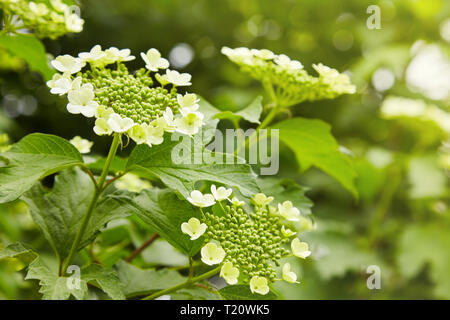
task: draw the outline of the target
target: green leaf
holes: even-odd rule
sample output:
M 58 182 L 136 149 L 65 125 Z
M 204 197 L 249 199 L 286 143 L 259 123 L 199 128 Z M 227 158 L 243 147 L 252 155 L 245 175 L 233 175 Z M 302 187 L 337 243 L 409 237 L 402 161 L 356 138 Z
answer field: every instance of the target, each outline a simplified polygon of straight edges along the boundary
M 6 152 L 0 154 L 0 164 L 4 161 L 4 166 L 0 166 L 0 203 L 12 201 L 16 199 L 33 186 L 36 181 L 46 176 L 69 167 L 83 164 L 82 156 L 76 148 L 65 139 L 52 135 L 38 133 L 34 133 L 26 136 Z
M 194 286 L 183 288 L 173 293 L 170 294 L 171 300 L 221 300 L 221 297 L 218 292 L 213 288 L 205 284 L 205 286 L 208 286 L 208 289 L 202 287 Z
M 124 172 L 125 170 L 127 159 L 116 156 L 115 156 L 112 161 L 109 168 L 109 173 L 114 174 L 116 174 L 120 172 Z M 106 162 L 106 158 L 102 157 L 97 159 L 93 162 L 87 164 L 86 166 L 95 174 L 96 174 L 100 175 L 104 167 Z
M 266 295 L 254 294 L 251 291 L 248 285 L 234 285 L 230 286 L 227 286 L 219 290 L 220 295 L 224 298 L 228 300 L 277 300 L 278 296 L 272 291 L 270 291 Z
M 214 119 L 228 119 L 233 122 L 237 123 L 240 119 L 244 119 L 252 123 L 260 124 L 260 118 L 263 108 L 261 103 L 262 101 L 262 96 L 258 96 L 256 99 L 251 102 L 248 106 L 241 110 L 235 113 L 231 111 L 225 111 L 218 113 L 214 115 Z
M 227 164 L 219 163 L 213 158 L 210 163 L 205 163 L 205 155 L 213 155 L 207 150 L 201 148 L 201 152 L 193 154 L 191 150 L 184 147 L 187 145 L 188 139 L 181 142 L 165 139 L 164 143 L 160 145 L 150 147 L 144 144 L 136 146 L 129 158 L 127 165 L 127 171 L 136 171 L 140 174 L 150 179 L 156 177 L 162 181 L 165 185 L 180 192 L 186 198 L 195 188 L 195 183 L 202 180 L 220 183 L 228 186 L 237 188 L 243 195 L 249 197 L 253 194 L 259 191 L 255 178 L 250 166 L 246 164 Z M 173 161 L 173 158 L 177 158 L 179 150 L 188 153 Z M 197 156 L 201 156 L 200 164 L 190 164 L 195 162 Z M 180 143 L 181 149 L 172 150 Z
M 0 35 L 0 46 L 5 48 L 13 54 L 25 60 L 29 66 L 30 70 L 40 72 L 45 80 L 50 80 L 55 71 L 48 66 L 46 53 L 43 45 L 40 40 L 31 35 L 18 34 L 16 35 L 4 35 Z
M 88 283 L 91 283 L 99 287 L 113 299 L 116 300 L 124 300 L 125 296 L 121 289 L 121 285 L 120 280 L 117 275 L 115 271 L 111 269 L 108 270 L 97 264 L 91 264 L 81 270 L 81 278 Z
M 152 265 L 167 266 L 186 266 L 188 263 L 188 257 L 166 241 L 161 239 L 158 239 L 142 252 L 141 255 L 146 264 Z
M 219 120 L 215 119 L 214 115 L 220 111 L 214 107 L 207 101 L 204 98 L 200 97 L 199 106 L 199 110 L 204 116 L 203 125 L 199 134 L 202 136 L 202 140 L 203 146 L 207 145 L 213 139 Z
M 297 184 L 294 180 L 288 179 L 266 178 L 258 178 L 257 181 L 258 185 L 263 193 L 269 196 L 274 196 L 274 204 L 281 203 L 288 200 L 292 202 L 294 206 L 300 210 L 302 214 L 311 214 L 311 208 L 313 205 L 312 201 L 306 197 L 305 193 L 308 189 Z
M 431 279 L 434 284 L 434 294 L 437 298 L 446 299 L 450 299 L 450 244 L 449 223 L 441 222 L 443 223 L 414 224 L 406 227 L 400 238 L 398 252 L 397 261 L 401 274 L 406 278 L 410 279 L 417 275 L 428 263 L 429 265 L 429 272 Z
M 67 257 L 71 247 L 91 199 L 94 192 L 94 187 L 88 175 L 83 172 L 78 168 L 62 171 L 55 179 L 54 185 L 52 189 L 48 190 L 40 184 L 36 185 L 21 198 L 28 204 L 33 219 L 43 232 L 45 237 L 50 243 L 58 257 L 62 260 Z M 103 196 L 98 202 L 87 227 L 80 244 L 80 249 L 92 241 L 98 231 L 110 220 L 128 215 L 129 209 L 126 204 L 126 196 L 120 193 Z
M 5 248 L 1 250 L 0 251 L 0 259 L 10 258 L 14 258 L 19 260 L 21 261 L 26 265 L 28 265 L 38 257 L 38 254 L 34 251 L 33 250 L 26 247 L 21 243 L 14 243 L 9 245 Z
M 294 151 L 301 170 L 305 170 L 312 166 L 319 168 L 334 178 L 339 182 L 357 198 L 357 191 L 354 184 L 356 174 L 348 157 L 340 152 L 338 144 L 330 132 L 330 126 L 323 121 L 315 119 L 293 118 L 278 123 L 271 127 L 273 129 L 280 129 L 279 135 L 281 140 Z
M 174 270 L 165 269 L 157 270 L 152 269 L 144 270 L 120 260 L 115 266 L 119 278 L 122 284 L 122 289 L 127 298 L 147 295 L 155 291 L 169 288 L 185 281 L 186 279 Z
M 43 294 L 42 300 L 67 300 L 72 296 L 81 301 L 85 296 L 88 290 L 86 281 L 79 279 L 79 286 L 69 286 L 68 283 L 69 280 L 72 284 L 74 280 L 69 277 L 60 277 L 46 266 L 40 258 L 38 258 L 30 264 L 25 280 L 34 279 L 39 280 L 40 289 L 39 292 Z
M 190 240 L 189 236 L 181 232 L 181 224 L 193 217 L 201 218 L 200 212 L 193 207 L 190 203 L 184 200 L 180 200 L 174 192 L 170 190 L 163 190 L 152 188 L 143 191 L 133 199 L 132 204 L 136 208 L 135 212 L 142 220 L 150 225 L 152 229 L 172 245 L 182 251 L 191 256 L 195 254 L 201 247 L 203 243 L 203 237 L 194 241 Z

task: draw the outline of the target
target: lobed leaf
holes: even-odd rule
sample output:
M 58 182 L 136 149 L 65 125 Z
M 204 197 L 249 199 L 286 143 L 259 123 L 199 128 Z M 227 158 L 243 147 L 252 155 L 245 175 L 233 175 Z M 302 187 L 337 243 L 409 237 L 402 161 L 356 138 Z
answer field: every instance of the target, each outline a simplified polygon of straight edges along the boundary
M 315 119 L 294 118 L 283 121 L 272 126 L 271 128 L 280 130 L 279 134 L 280 138 L 295 154 L 301 170 L 306 170 L 312 166 L 319 168 L 334 178 L 357 198 L 357 191 L 354 184 L 356 174 L 348 157 L 340 152 L 338 144 L 330 132 L 330 126 L 323 121 Z
M 200 212 L 193 207 L 190 203 L 184 200 L 180 200 L 174 192 L 170 190 L 162 190 L 154 188 L 145 190 L 135 197 L 131 202 L 135 209 L 135 213 L 145 222 L 149 224 L 151 228 L 172 245 L 176 248 L 189 255 L 192 256 L 200 249 L 204 239 L 200 238 L 192 242 L 189 237 L 181 231 L 181 224 L 193 217 L 201 218 Z
M 49 242 L 60 260 L 64 260 L 67 256 L 74 241 L 77 232 L 81 224 L 94 191 L 94 187 L 88 175 L 83 172 L 80 169 L 76 168 L 71 170 L 65 170 L 55 178 L 54 187 L 50 190 L 45 189 L 42 185 L 37 184 L 21 198 L 28 204 L 33 219 L 43 232 L 45 237 Z M 123 217 L 129 215 L 129 209 L 126 204 L 126 196 L 121 193 L 104 195 L 98 202 L 87 227 L 80 244 L 80 249 L 90 243 L 101 228 L 108 222 L 113 219 Z
M 163 290 L 184 282 L 186 279 L 174 270 L 165 269 L 157 270 L 152 269 L 144 270 L 120 260 L 115 266 L 119 278 L 122 284 L 122 289 L 127 298 L 147 295 L 158 290 Z
M 0 153 L 0 162 L 5 163 L 0 168 L 0 203 L 3 203 L 15 200 L 32 187 L 37 180 L 66 168 L 84 164 L 81 155 L 76 148 L 65 139 L 52 135 L 37 133 L 33 133 L 23 138 L 10 149 L 6 152 Z
M 0 36 L 0 46 L 6 49 L 16 56 L 22 58 L 29 66 L 30 70 L 40 72 L 45 80 L 49 80 L 55 72 L 52 68 L 50 68 L 47 62 L 47 56 L 43 45 L 40 40 L 31 35 L 18 34 L 14 35 L 8 35 L 4 34 Z

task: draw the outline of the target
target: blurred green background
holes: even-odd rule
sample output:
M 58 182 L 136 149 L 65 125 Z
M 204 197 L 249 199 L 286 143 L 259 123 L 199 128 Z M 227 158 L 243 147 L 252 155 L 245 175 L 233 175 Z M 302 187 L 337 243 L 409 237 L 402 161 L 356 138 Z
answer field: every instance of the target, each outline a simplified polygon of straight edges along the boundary
M 222 46 L 237 47 L 266 48 L 298 60 L 311 72 L 311 63 L 322 63 L 349 74 L 358 88 L 358 93 L 333 100 L 302 104 L 291 109 L 294 115 L 311 118 L 319 118 L 331 124 L 333 133 L 340 144 L 349 152 L 358 175 L 357 186 L 360 195 L 359 200 L 353 199 L 342 187 L 319 171 L 311 170 L 300 174 L 293 154 L 285 147 L 280 150 L 281 163 L 279 176 L 292 178 L 311 188 L 308 194 L 315 204 L 313 211 L 317 229 L 304 236 L 313 248 L 312 260 L 300 263 L 292 262 L 294 270 L 300 274 L 300 285 L 277 283 L 277 288 L 287 299 L 450 299 L 450 261 L 449 142 L 450 124 L 426 120 L 420 117 L 398 117 L 388 120 L 380 111 L 380 107 L 388 96 L 416 99 L 437 107 L 450 117 L 450 0 L 386 0 L 378 1 L 348 0 L 266 0 L 82 0 L 80 5 L 85 24 L 83 32 L 56 40 L 44 40 L 47 52 L 55 56 L 61 54 L 77 54 L 99 43 L 103 47 L 130 48 L 134 55 L 153 47 L 158 48 L 175 69 L 193 74 L 193 85 L 190 89 L 208 100 L 220 110 L 238 110 L 263 93 L 258 84 L 243 74 L 219 52 Z M 64 98 L 50 95 L 40 75 L 27 71 L 23 63 L 0 51 L 1 89 L 0 132 L 8 133 L 13 142 L 27 134 L 35 131 L 56 134 L 68 139 L 78 135 L 94 141 L 94 152 L 104 153 L 107 141 L 95 135 L 85 117 L 76 117 L 66 112 Z M 46 249 L 45 241 L 31 221 L 24 205 L 18 203 L 0 206 L 0 244 L 20 240 Z M 32 284 L 23 282 L 21 274 L 12 273 L 18 266 L 8 263 L 0 263 L 0 298 L 31 298 Z M 368 265 L 380 266 L 382 280 L 380 289 L 367 289 Z M 366 23 L 371 14 L 366 12 L 369 5 L 378 5 L 381 16 L 381 29 L 369 29 Z M 137 68 L 142 65 L 139 58 L 129 64 Z M 405 106 L 412 102 L 404 99 Z M 155 262 L 144 261 L 148 266 Z

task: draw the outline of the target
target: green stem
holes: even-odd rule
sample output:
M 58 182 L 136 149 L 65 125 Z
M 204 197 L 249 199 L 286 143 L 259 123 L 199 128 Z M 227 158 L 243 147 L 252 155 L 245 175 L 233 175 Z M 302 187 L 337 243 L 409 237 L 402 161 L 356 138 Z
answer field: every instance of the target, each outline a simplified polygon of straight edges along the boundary
M 188 279 L 187 281 L 166 289 L 162 290 L 143 298 L 142 300 L 152 300 L 161 296 L 167 294 L 174 292 L 185 287 L 200 281 L 211 277 L 220 272 L 221 267 L 217 267 L 217 268 L 211 270 L 199 276 Z
M 192 279 L 192 278 L 194 274 L 194 270 L 193 259 L 190 255 L 189 257 L 189 273 L 188 278 L 191 279 Z
M 249 137 L 250 138 L 246 139 L 245 143 L 240 145 L 236 150 L 235 155 L 238 155 L 242 148 L 246 148 L 254 144 L 254 141 L 260 130 L 266 128 L 272 121 L 274 117 L 278 114 L 279 110 L 278 106 L 274 106 L 269 113 L 265 118 L 263 121 Z
M 81 224 L 78 230 L 66 261 L 62 270 L 62 275 L 66 274 L 67 267 L 70 265 L 75 254 L 78 250 L 81 241 L 88 224 L 96 206 L 98 200 L 100 196 L 104 190 L 104 186 L 105 180 L 108 174 L 111 163 L 117 151 L 120 141 L 120 134 L 115 134 L 112 143 L 104 166 L 99 180 L 95 189 L 94 194 L 90 202 Z

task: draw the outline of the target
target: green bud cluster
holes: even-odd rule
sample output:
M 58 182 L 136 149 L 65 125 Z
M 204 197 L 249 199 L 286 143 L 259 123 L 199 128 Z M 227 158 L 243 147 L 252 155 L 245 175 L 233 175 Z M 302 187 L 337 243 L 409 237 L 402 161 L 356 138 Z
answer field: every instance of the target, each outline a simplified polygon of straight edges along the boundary
M 167 107 L 170 107 L 174 113 L 178 112 L 179 106 L 177 100 L 177 91 L 174 86 L 171 90 L 158 86 L 153 86 L 156 82 L 148 75 L 148 71 L 142 68 L 134 74 L 130 74 L 128 70 L 124 64 L 119 63 L 116 69 L 104 68 L 94 68 L 78 74 L 82 79 L 82 83 L 92 83 L 95 93 L 95 100 L 100 105 L 111 108 L 114 112 L 124 117 L 130 117 L 136 124 L 149 123 L 157 118 L 162 116 Z
M 80 18 L 76 14 L 71 12 L 70 8 L 60 0 L 41 1 L 41 0 L 32 1 L 22 0 L 0 0 L 0 9 L 3 10 L 6 29 L 13 32 L 17 29 L 21 29 L 25 28 L 33 31 L 36 37 L 41 38 L 48 38 L 55 39 L 67 33 L 74 32 L 81 32 L 83 26 L 84 20 Z M 20 19 L 21 23 L 16 26 L 12 24 L 12 16 L 16 16 Z
M 272 264 L 279 266 L 279 260 L 284 257 L 288 256 L 290 252 L 282 246 L 290 240 L 281 234 L 281 218 L 270 214 L 267 207 L 256 207 L 255 212 L 247 213 L 244 209 L 233 206 L 224 206 L 225 214 L 220 216 L 209 213 L 205 213 L 205 223 L 208 227 L 205 236 L 207 241 L 218 241 L 226 253 L 224 262 L 231 262 L 234 266 L 238 268 L 246 283 L 254 276 L 260 276 L 265 277 L 271 281 L 276 280 L 276 272 Z
M 264 88 L 278 107 L 285 108 L 306 101 L 312 101 L 326 99 L 332 99 L 343 94 L 350 94 L 355 92 L 356 88 L 351 84 L 350 79 L 346 74 L 341 74 L 337 70 L 321 65 L 312 65 L 319 75 L 315 77 L 308 74 L 299 61 L 291 60 L 285 55 L 276 55 L 270 51 L 265 49 L 260 50 L 243 48 L 232 49 L 224 47 L 221 51 L 230 58 L 229 59 L 240 67 L 241 71 L 249 75 L 253 78 L 261 82 Z
M 253 78 L 261 82 L 266 89 L 271 85 L 274 87 L 274 91 L 278 104 L 284 107 L 288 107 L 306 101 L 314 101 L 326 99 L 333 99 L 347 92 L 343 90 L 337 85 L 330 84 L 321 77 L 315 77 L 308 74 L 305 70 L 301 69 L 294 72 L 281 68 L 271 61 L 262 61 L 259 63 L 251 66 L 247 65 L 241 65 L 241 71 L 248 74 Z

